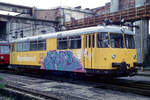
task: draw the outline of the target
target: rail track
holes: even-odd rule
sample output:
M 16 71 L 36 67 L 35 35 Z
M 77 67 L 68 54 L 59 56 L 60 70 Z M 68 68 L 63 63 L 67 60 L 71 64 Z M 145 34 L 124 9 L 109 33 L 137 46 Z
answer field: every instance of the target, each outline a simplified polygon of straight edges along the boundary
M 54 76 L 52 77 L 46 77 L 46 79 L 48 78 L 50 80 L 65 82 L 72 83 L 84 86 L 85 85 L 90 86 L 95 89 L 103 89 L 112 90 L 131 93 L 137 94 L 150 97 L 150 83 L 145 81 L 128 80 L 124 79 L 111 79 L 107 80 L 103 79 L 95 79 L 91 77 L 87 78 L 83 77 L 85 78 L 74 79 L 63 77 Z M 4 82 L 6 82 L 6 86 L 9 90 L 10 89 L 17 91 L 20 91 L 24 93 L 25 94 L 29 94 L 33 96 L 34 97 L 40 97 L 40 98 L 36 98 L 34 99 L 41 100 L 42 97 L 43 98 L 53 100 L 64 100 L 67 98 L 62 96 L 60 97 L 57 96 L 57 95 L 46 93 L 48 92 L 41 92 L 37 90 L 26 88 L 22 88 L 22 87 L 18 85 L 20 84 L 16 85 L 16 82 L 14 82 L 9 80 Z M 21 75 L 21 74 L 27 76 L 25 75 L 35 77 L 41 78 L 39 74 L 38 75 L 28 74 L 22 74 L 22 72 L 10 71 L 12 72 L 8 71 L 0 70 L 0 74 L 1 72 L 5 73 Z M 43 79 L 43 74 L 42 77 Z
M 101 84 L 103 84 L 95 87 L 98 88 L 109 89 L 123 92 L 128 92 L 142 95 L 146 96 L 150 96 L 150 83 L 142 81 L 125 80 L 123 79 L 117 79 L 113 80 L 109 80 L 101 81 L 100 85 Z
M 6 80 L 2 78 L 1 78 L 0 82 L 1 81 L 2 84 L 3 82 L 4 86 L 3 88 L 0 88 L 0 92 L 1 90 L 0 94 L 5 95 L 3 96 L 11 97 L 13 94 L 13 100 L 15 97 L 15 100 L 22 100 L 20 99 L 27 100 L 59 100 L 61 99 L 56 96 L 57 95 L 49 94 L 42 92 L 32 89 L 22 87 L 23 83 L 22 85 L 23 82 L 17 83 L 17 81 L 15 80 L 11 81 L 13 80 Z M 23 75 L 35 77 L 40 77 L 37 75 L 33 75 L 25 73 L 21 73 L 25 71 L 18 72 L 14 70 L 0 70 L 0 73 L 9 73 L 10 75 L 12 74 L 19 75 Z

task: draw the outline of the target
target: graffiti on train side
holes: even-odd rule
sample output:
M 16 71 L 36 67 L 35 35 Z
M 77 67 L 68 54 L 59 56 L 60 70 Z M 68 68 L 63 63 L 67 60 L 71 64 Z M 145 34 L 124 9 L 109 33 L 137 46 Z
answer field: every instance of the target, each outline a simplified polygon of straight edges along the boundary
M 84 69 L 80 61 L 77 57 L 75 57 L 71 51 L 59 51 L 53 50 L 55 51 L 51 51 L 47 52 L 47 55 L 44 59 L 43 64 L 41 67 L 42 69 L 51 70 L 67 71 L 82 72 L 84 72 Z

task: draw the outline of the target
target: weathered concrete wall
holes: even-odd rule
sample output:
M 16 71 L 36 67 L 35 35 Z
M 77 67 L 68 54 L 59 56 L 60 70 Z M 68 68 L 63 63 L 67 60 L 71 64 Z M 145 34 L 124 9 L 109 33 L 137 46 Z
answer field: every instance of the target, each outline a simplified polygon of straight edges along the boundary
M 81 19 L 93 16 L 94 15 L 89 13 L 83 12 L 81 11 L 77 9 L 77 10 L 68 9 L 64 9 L 64 12 L 62 9 L 62 13 L 66 14 L 65 15 L 64 18 L 65 16 L 65 22 L 68 22 L 69 21 Z
M 146 55 L 148 51 L 148 41 L 149 27 L 149 20 L 147 19 L 143 20 L 140 20 L 135 22 L 136 24 L 136 25 L 140 26 L 140 29 L 136 29 L 136 40 L 137 44 L 136 42 L 137 46 L 137 53 L 138 57 L 137 55 L 138 59 L 138 62 L 143 62 Z M 135 1 L 136 7 L 144 6 L 146 4 L 147 0 L 137 0 Z
M 130 8 L 134 8 L 135 6 L 135 0 L 120 0 L 119 3 L 119 9 L 122 10 L 129 9 Z
M 44 10 L 40 10 L 36 9 L 35 12 L 35 18 L 40 19 L 49 20 L 58 21 L 59 23 L 57 31 L 64 30 L 65 30 L 64 23 L 68 21 L 71 21 L 84 18 L 89 17 L 94 15 L 94 13 L 92 11 L 84 9 L 79 8 L 59 7 L 57 8 Z
M 7 37 L 6 30 L 7 30 L 6 27 L 6 22 L 4 21 L 0 21 L 0 40 L 7 40 L 6 37 Z
M 144 5 L 145 3 L 146 5 L 146 0 L 136 0 L 135 5 L 136 3 L 136 7 L 139 7 Z
M 13 4 L 6 3 L 2 2 L 0 2 L 0 10 L 6 11 L 19 13 L 23 14 L 27 14 L 31 16 L 32 16 L 32 12 L 33 8 L 31 7 L 24 6 Z
M 135 33 L 136 31 L 136 42 L 137 54 L 138 62 L 141 62 L 139 63 L 143 62 L 144 58 L 145 58 L 145 54 L 147 54 L 148 50 L 148 40 L 149 26 L 149 21 L 147 20 L 139 20 L 141 21 L 137 21 L 136 24 L 137 25 L 141 27 L 138 29 L 136 29 Z
M 110 12 L 115 12 L 119 10 L 119 0 L 111 0 L 111 5 Z
M 35 10 L 35 17 L 38 19 L 42 19 L 47 20 L 56 21 L 59 16 L 60 18 L 60 13 L 58 9 L 49 9 L 47 10 Z
M 106 3 L 105 6 L 99 7 L 91 10 L 93 11 L 97 14 L 95 15 L 100 15 L 110 13 L 110 3 Z
M 55 32 L 55 28 L 53 24 L 52 25 L 48 25 L 36 24 L 33 22 L 29 23 L 31 24 L 27 23 L 12 23 L 8 22 L 7 29 L 9 30 L 7 30 L 9 34 L 8 33 L 8 38 L 10 41 L 14 39 L 25 37 L 28 37 L 36 35 L 45 34 Z
M 92 11 L 84 9 L 78 8 L 67 8 L 63 7 L 65 8 L 59 8 L 59 10 L 61 17 L 59 18 L 59 22 L 60 30 L 66 30 L 65 25 L 64 27 L 65 23 L 66 22 L 72 21 L 85 18 L 93 16 L 94 14 Z

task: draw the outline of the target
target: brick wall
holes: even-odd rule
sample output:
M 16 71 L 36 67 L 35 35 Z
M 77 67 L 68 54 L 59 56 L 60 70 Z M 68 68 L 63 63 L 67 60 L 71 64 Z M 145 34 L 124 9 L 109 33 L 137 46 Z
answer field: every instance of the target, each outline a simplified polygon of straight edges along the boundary
M 150 0 L 146 0 L 147 3 L 150 4 Z
M 119 6 L 120 10 L 126 10 L 124 9 L 134 8 L 135 6 L 135 0 L 120 0 L 119 2 Z
M 58 10 L 59 9 L 52 9 L 48 10 L 35 10 L 35 15 L 37 19 L 42 19 L 47 20 L 56 21 L 56 18 L 60 16 L 60 14 Z
M 93 11 L 97 14 L 95 15 L 100 15 L 105 14 L 110 12 L 110 3 L 106 3 L 106 5 L 104 6 L 93 9 Z

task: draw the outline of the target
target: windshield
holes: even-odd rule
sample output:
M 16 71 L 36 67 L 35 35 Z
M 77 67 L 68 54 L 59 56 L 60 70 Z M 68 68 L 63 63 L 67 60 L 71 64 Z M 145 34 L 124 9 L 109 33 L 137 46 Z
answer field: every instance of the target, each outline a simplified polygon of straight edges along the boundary
M 110 35 L 111 43 L 111 47 L 114 48 L 124 48 L 123 35 L 121 34 L 117 34 L 113 33 L 111 34 Z
M 133 35 L 125 35 L 125 40 L 126 48 L 133 49 L 135 48 L 135 44 Z
M 3 54 L 8 54 L 9 52 L 9 46 L 0 46 L 0 53 Z
M 97 40 L 98 46 L 97 44 L 98 48 L 108 48 L 109 46 L 109 38 L 108 33 L 99 33 L 97 36 Z

